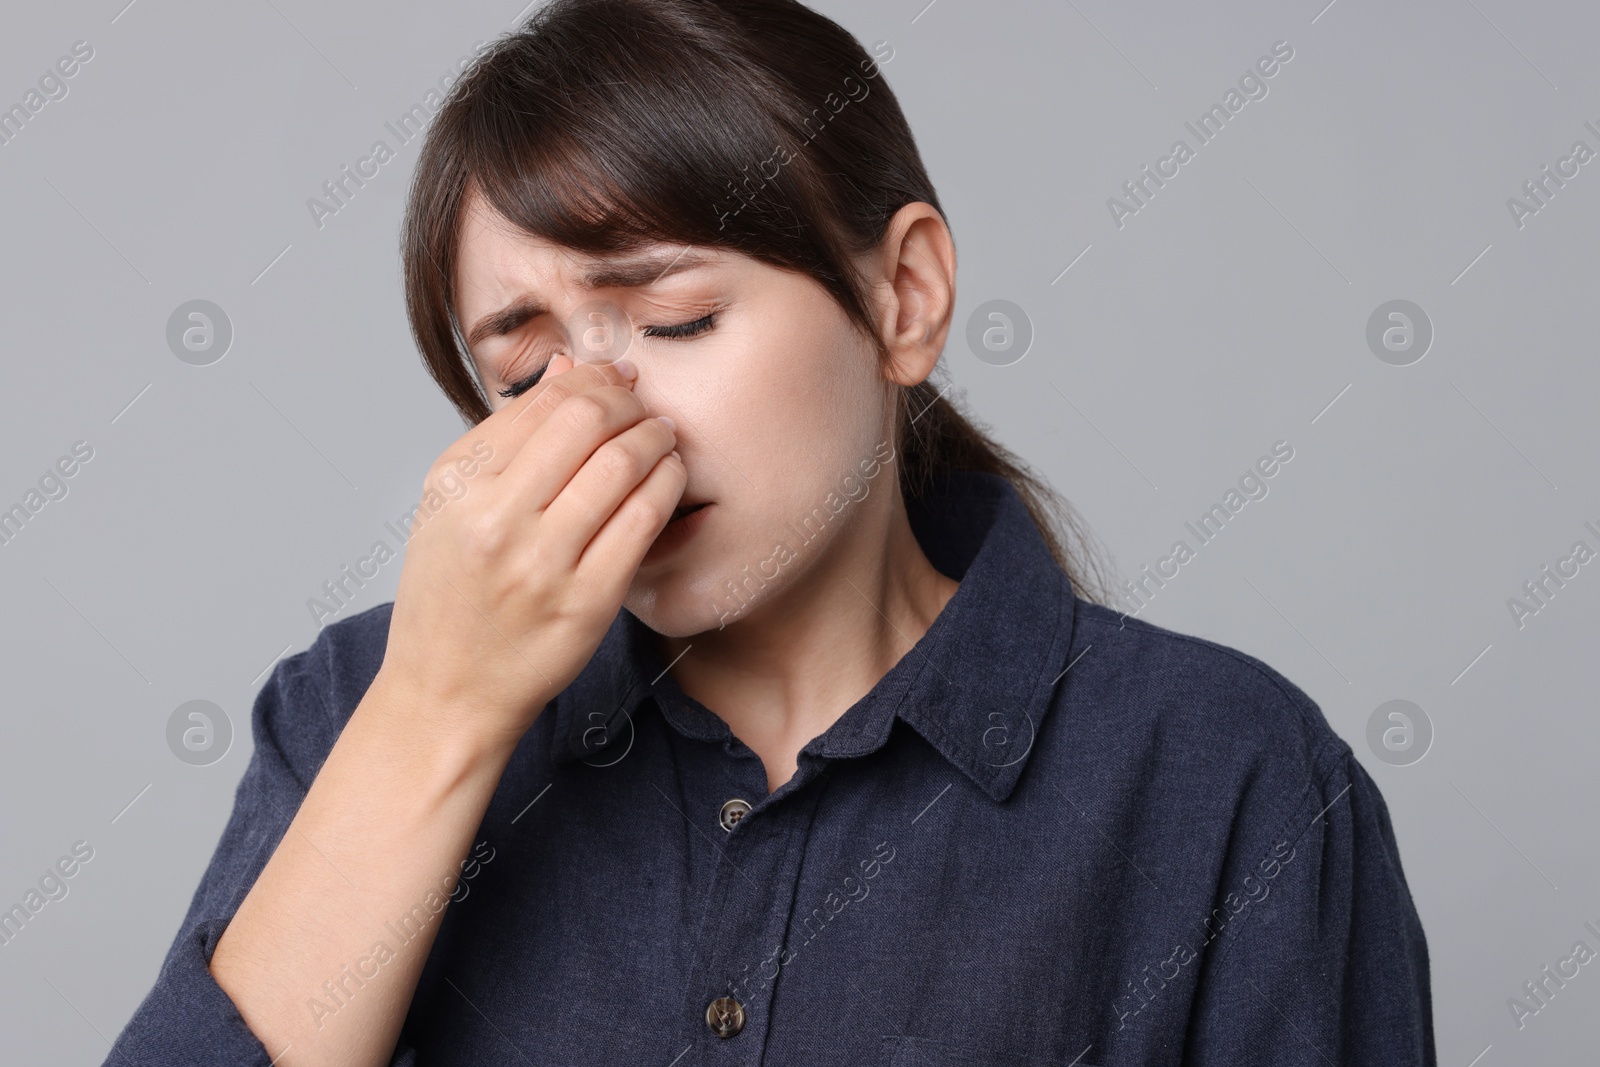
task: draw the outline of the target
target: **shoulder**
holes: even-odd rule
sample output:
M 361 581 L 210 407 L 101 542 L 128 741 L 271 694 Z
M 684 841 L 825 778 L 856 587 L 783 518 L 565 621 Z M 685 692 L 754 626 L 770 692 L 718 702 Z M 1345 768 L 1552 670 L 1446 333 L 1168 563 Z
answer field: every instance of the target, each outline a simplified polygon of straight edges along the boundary
M 256 698 L 252 714 L 252 732 L 258 750 L 265 744 L 278 753 L 304 789 L 308 786 L 376 675 L 386 650 L 392 600 L 323 626 L 308 647 L 279 661 Z
M 1073 734 L 1096 744 L 1105 759 L 1130 760 L 1145 768 L 1160 767 L 1169 788 L 1190 795 L 1200 792 L 1235 804 L 1246 791 L 1273 809 L 1298 808 L 1347 773 L 1352 749 L 1332 728 L 1319 705 L 1304 690 L 1264 661 L 1237 648 L 1128 616 L 1110 607 L 1078 600 L 1072 638 L 1070 682 L 1059 695 Z
M 1264 661 L 1237 648 L 1138 619 L 1105 606 L 1080 600 L 1077 605 L 1073 651 L 1082 657 L 1083 676 L 1101 687 L 1114 686 L 1132 700 L 1136 698 L 1147 713 L 1158 713 L 1175 720 L 1170 726 L 1188 722 L 1209 732 L 1226 732 L 1237 741 L 1256 733 L 1314 748 L 1341 743 L 1317 703 L 1301 688 Z

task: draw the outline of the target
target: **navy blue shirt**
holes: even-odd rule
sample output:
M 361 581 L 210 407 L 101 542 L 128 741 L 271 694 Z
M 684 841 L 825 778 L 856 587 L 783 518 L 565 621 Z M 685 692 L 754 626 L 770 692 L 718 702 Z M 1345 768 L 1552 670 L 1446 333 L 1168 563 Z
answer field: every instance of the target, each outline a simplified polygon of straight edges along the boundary
M 1257 658 L 1078 599 L 1010 483 L 989 474 L 961 473 L 910 508 L 913 530 L 935 568 L 961 583 L 931 627 L 869 692 L 799 752 L 797 773 L 769 796 L 765 767 L 714 712 L 681 692 L 635 616 L 622 609 L 592 660 L 526 733 L 503 775 L 447 907 L 437 897 L 389 926 L 396 946 L 429 921 L 441 923 L 392 1062 L 403 1065 L 510 1065 L 1100 1067 L 1115 1065 L 1434 1065 L 1427 951 L 1381 793 L 1308 695 Z M 154 986 L 116 1042 L 107 1064 L 267 1066 L 272 1059 L 207 970 L 211 953 L 382 661 L 391 604 L 328 625 L 310 647 L 278 665 L 253 706 L 254 750 L 225 830 Z M 355 999 L 379 961 L 361 958 L 305 1010 L 327 1016 Z

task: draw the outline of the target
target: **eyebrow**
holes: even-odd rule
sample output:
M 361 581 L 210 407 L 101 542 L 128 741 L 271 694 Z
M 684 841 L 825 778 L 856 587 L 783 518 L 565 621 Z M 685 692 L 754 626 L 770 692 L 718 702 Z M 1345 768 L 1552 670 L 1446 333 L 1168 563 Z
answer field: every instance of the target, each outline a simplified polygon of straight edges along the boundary
M 676 253 L 669 251 L 653 252 L 623 259 L 608 261 L 592 268 L 582 276 L 582 284 L 588 288 L 630 288 L 651 284 L 678 273 L 713 263 L 717 259 L 712 253 L 694 250 L 691 245 Z M 547 313 L 549 309 L 535 297 L 525 296 L 479 319 L 465 337 L 469 349 L 488 338 L 509 333 L 534 318 Z

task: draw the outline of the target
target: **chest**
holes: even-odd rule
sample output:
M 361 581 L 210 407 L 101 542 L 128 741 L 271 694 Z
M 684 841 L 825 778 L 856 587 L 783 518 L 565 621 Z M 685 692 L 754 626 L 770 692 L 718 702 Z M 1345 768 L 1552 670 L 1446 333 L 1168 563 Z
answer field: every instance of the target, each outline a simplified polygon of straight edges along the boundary
M 496 849 L 464 898 L 451 905 L 412 1012 L 416 1041 L 435 1063 L 538 1063 L 913 1064 L 1090 1067 L 1114 1040 L 1125 1045 L 1140 959 L 1159 973 L 1166 955 L 1141 943 L 1150 933 L 1142 876 L 1065 801 L 1030 792 L 998 805 L 914 735 L 862 759 L 823 762 L 803 753 L 793 780 L 768 797 L 766 770 L 756 754 L 642 732 L 625 758 L 604 766 L 609 756 L 554 773 L 539 798 L 498 796 L 479 835 Z M 1137 1024 L 1152 1044 L 1180 1039 L 1190 987 L 1169 969 L 1139 994 Z

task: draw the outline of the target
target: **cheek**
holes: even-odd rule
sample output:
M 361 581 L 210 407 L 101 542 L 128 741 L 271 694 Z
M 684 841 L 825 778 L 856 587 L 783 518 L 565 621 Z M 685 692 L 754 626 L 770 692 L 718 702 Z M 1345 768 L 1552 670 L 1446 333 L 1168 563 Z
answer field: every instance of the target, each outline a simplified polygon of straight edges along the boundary
M 783 476 L 798 488 L 829 480 L 838 466 L 851 463 L 850 457 L 859 448 L 872 449 L 863 439 L 877 431 L 877 401 L 868 364 L 870 355 L 852 349 L 850 340 L 828 332 L 767 347 L 758 359 L 750 359 L 748 372 L 739 375 L 726 400 L 737 416 L 727 421 L 740 438 L 731 445 L 769 476 Z
M 669 349 L 651 359 L 655 375 L 650 387 L 656 394 L 655 410 L 687 421 L 691 456 L 710 466 L 737 468 L 719 471 L 714 481 L 729 488 L 751 489 L 745 477 L 760 484 L 752 468 L 770 471 L 773 461 L 780 458 L 824 408 L 804 350 L 776 328 L 729 329 L 689 354 L 676 355 Z
M 841 312 L 829 302 L 825 307 L 810 303 L 790 311 L 755 337 L 742 339 L 735 376 L 745 405 L 770 417 L 770 425 L 809 436 L 833 437 L 860 425 L 864 417 L 877 421 L 875 354 L 859 336 L 847 329 Z
M 763 301 L 759 315 L 752 312 L 702 344 L 676 351 L 663 345 L 649 355 L 655 411 L 681 418 L 690 483 L 722 497 L 744 517 L 726 532 L 732 537 L 768 543 L 770 530 L 809 512 L 878 449 L 885 431 L 884 390 L 870 343 L 850 329 L 840 310 L 825 298 Z
M 841 327 L 819 340 L 811 358 L 818 369 L 804 402 L 814 419 L 807 430 L 832 468 L 854 465 L 858 459 L 873 452 L 876 441 L 885 431 L 885 386 L 878 369 L 876 351 L 857 334 Z

